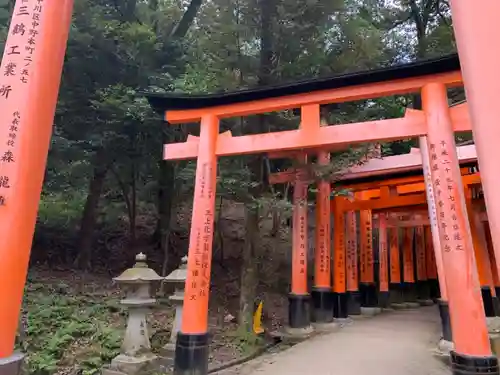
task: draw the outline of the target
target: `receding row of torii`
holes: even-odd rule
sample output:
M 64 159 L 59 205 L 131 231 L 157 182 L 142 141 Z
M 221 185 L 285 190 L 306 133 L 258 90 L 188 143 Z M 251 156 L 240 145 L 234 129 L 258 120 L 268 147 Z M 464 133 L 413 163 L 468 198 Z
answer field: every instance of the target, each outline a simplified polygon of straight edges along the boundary
M 320 163 L 328 163 L 329 153 L 351 144 L 416 137 L 420 141 L 420 152 L 386 159 L 373 159 L 375 164 L 396 161 L 379 168 L 386 180 L 382 182 L 349 183 L 345 185 L 354 193 L 351 197 L 330 197 L 330 181 L 319 181 L 317 185 L 314 287 L 309 291 L 307 275 L 307 192 L 310 181 L 302 168 L 271 176 L 271 183 L 294 182 L 293 244 L 289 324 L 292 332 L 308 333 L 312 316 L 316 322 L 329 324 L 333 317 L 343 318 L 356 313 L 356 302 L 365 312 L 379 309 L 379 296 L 385 305 L 391 290 L 399 290 L 401 304 L 405 298 L 415 299 L 411 285 L 418 285 L 424 301 L 426 284 L 431 286 L 430 298 L 440 294 L 444 341 L 453 341 L 452 364 L 455 373 L 480 367 L 498 372 L 497 358 L 491 354 L 485 315 L 494 315 L 492 289 L 487 287 L 489 300 L 480 287 L 474 249 L 487 249 L 475 216 L 477 188 L 482 181 L 478 172 L 470 172 L 469 168 L 461 169 L 454 136 L 454 131 L 469 131 L 472 127 L 470 104 L 465 103 L 449 108 L 447 87 L 462 84 L 461 74 L 453 66 L 449 71 L 387 82 L 298 94 L 287 96 L 209 106 L 166 111 L 166 120 L 171 124 L 201 120 L 200 137 L 190 136 L 186 142 L 165 145 L 165 160 L 197 159 L 197 167 L 183 320 L 176 347 L 176 374 L 190 374 L 194 370 L 205 371 L 208 346 L 207 328 L 210 257 L 218 157 L 241 154 L 266 153 L 272 158 L 298 158 L 303 164 L 308 157 L 316 157 Z M 333 101 L 342 101 L 415 91 L 421 93 L 423 110 L 408 109 L 403 118 L 330 126 L 324 126 L 320 116 L 320 105 Z M 280 132 L 233 137 L 228 131 L 219 135 L 219 119 L 301 107 L 300 129 Z M 402 252 L 396 251 L 394 229 L 387 231 L 394 222 L 390 211 L 419 215 L 411 219 L 419 221 L 415 238 L 408 229 L 403 229 Z M 375 278 L 372 232 L 374 221 L 379 227 L 378 285 Z M 420 176 L 395 179 L 394 174 L 405 170 L 404 160 L 415 157 L 420 162 L 405 169 L 419 171 Z M 168 109 L 169 98 L 150 97 L 151 104 L 159 109 Z M 344 177 L 370 175 L 369 163 Z M 457 150 L 465 155 L 462 159 L 474 162 L 476 158 L 466 154 L 471 146 Z M 435 265 L 438 282 L 425 282 Z M 355 240 L 360 242 L 359 263 L 353 249 Z M 333 213 L 333 241 L 330 245 L 330 217 Z M 359 220 L 359 240 L 354 236 L 355 220 Z M 424 277 L 422 259 L 436 259 L 426 264 Z M 414 267 L 418 262 L 419 276 L 415 280 Z M 398 277 L 398 262 L 403 272 Z M 419 253 L 415 262 L 413 248 Z M 354 213 L 360 210 L 359 219 Z
M 443 341 L 438 345 L 442 348 L 452 348 L 451 329 L 443 265 L 436 262 L 434 244 L 439 244 L 439 235 L 433 232 L 431 215 L 436 215 L 427 205 L 428 186 L 422 173 L 429 166 L 428 158 L 417 149 L 412 149 L 410 154 L 374 159 L 361 166 L 348 170 L 341 181 L 336 183 L 337 187 L 350 189 L 350 197 L 336 196 L 330 203 L 331 185 L 329 180 L 316 181 L 307 178 L 300 167 L 270 175 L 270 183 L 293 183 L 302 188 L 294 196 L 294 234 L 298 232 L 303 225 L 307 226 L 306 204 L 308 191 L 302 185 L 316 184 L 314 259 L 314 285 L 310 294 L 307 285 L 307 237 L 293 235 L 292 275 L 288 334 L 307 335 L 312 331 L 314 323 L 323 329 L 336 320 L 365 313 L 372 315 L 390 307 L 401 308 L 432 304 L 440 295 L 439 306 L 442 319 Z M 460 169 L 477 266 L 485 315 L 492 318 L 500 313 L 495 288 L 500 286 L 484 204 L 481 194 L 480 177 L 477 171 L 475 145 L 457 147 L 458 160 L 463 165 Z M 328 163 L 327 154 L 323 151 L 317 155 L 317 163 Z M 331 215 L 333 219 L 333 247 L 330 243 Z M 466 107 L 462 104 L 454 110 L 464 114 Z M 305 161 L 303 153 L 288 156 Z M 419 173 L 404 177 L 397 177 L 412 171 Z M 270 157 L 285 157 L 282 153 Z M 492 327 L 497 320 L 491 318 Z M 379 235 L 372 235 L 375 229 Z M 390 170 L 394 176 L 387 175 Z M 363 178 L 364 182 L 356 181 Z

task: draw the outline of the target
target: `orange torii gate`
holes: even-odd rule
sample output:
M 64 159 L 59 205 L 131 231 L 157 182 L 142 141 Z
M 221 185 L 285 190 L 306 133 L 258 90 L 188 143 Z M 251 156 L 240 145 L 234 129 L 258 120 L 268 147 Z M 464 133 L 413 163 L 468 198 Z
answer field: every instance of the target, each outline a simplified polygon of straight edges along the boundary
M 384 141 L 412 137 L 427 136 L 431 171 L 429 180 L 436 191 L 436 207 L 439 235 L 443 244 L 443 263 L 453 327 L 455 350 L 453 354 L 453 367 L 462 368 L 463 361 L 469 362 L 487 358 L 490 365 L 498 372 L 496 358 L 492 357 L 478 282 L 468 221 L 453 132 L 458 126 L 469 127 L 467 105 L 449 109 L 446 88 L 461 85 L 462 80 L 456 55 L 443 58 L 361 73 L 268 88 L 242 91 L 220 95 L 188 96 L 150 94 L 148 100 L 157 111 L 165 112 L 165 119 L 169 124 L 201 121 L 200 138 L 191 137 L 187 142 L 166 145 L 164 151 L 165 160 L 197 159 L 195 190 L 189 252 L 188 273 L 182 327 L 177 340 L 175 367 L 176 374 L 206 373 L 208 353 L 208 301 L 217 161 L 218 157 L 223 156 L 307 149 L 328 150 L 335 146 L 366 142 Z M 320 126 L 320 104 L 364 99 L 409 92 L 422 92 L 423 111 L 408 111 L 405 117 L 401 118 L 331 126 Z M 219 121 L 224 118 L 283 110 L 301 107 L 301 123 L 299 129 L 279 132 L 234 137 L 229 134 L 218 137 Z M 466 274 L 455 270 L 470 270 Z M 447 232 L 446 227 L 457 228 Z

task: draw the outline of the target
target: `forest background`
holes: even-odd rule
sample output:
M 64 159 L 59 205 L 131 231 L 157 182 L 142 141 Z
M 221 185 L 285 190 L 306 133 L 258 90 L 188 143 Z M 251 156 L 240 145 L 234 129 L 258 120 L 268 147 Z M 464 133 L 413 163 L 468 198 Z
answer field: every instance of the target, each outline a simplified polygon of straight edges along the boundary
M 44 186 L 40 204 L 19 342 L 28 355 L 29 372 L 36 374 L 70 373 L 77 371 L 92 374 L 117 353 L 125 314 L 118 304 L 119 293 L 110 280 L 132 264 L 136 253 L 144 252 L 151 267 L 164 276 L 177 267 L 187 252 L 195 166 L 193 162 L 163 162 L 162 144 L 181 141 L 199 131 L 196 125 L 166 126 L 148 104 L 141 92 L 167 92 L 204 93 L 230 91 L 376 68 L 445 55 L 455 51 L 449 4 L 443 0 L 76 0 Z M 268 173 L 283 167 L 260 156 L 223 158 L 219 164 L 211 297 L 211 326 L 215 333 L 212 360 L 224 361 L 239 354 L 251 340 L 246 333 L 255 299 L 264 299 L 268 324 L 280 324 L 286 314 L 291 243 L 288 222 L 290 216 L 289 187 L 274 187 L 266 183 Z M 407 106 L 419 105 L 412 96 L 396 96 L 374 100 L 325 106 L 322 111 L 329 124 L 398 117 Z M 223 131 L 230 128 L 235 135 L 297 128 L 299 119 L 290 111 L 222 122 Z M 333 155 L 330 169 L 335 172 L 364 160 L 372 148 L 360 147 Z M 407 153 L 416 142 L 410 139 L 380 145 L 384 156 Z M 0 0 L 0 35 L 4 44 L 14 0 Z M 156 314 L 152 324 L 160 342 L 170 324 L 171 311 Z M 464 100 L 461 90 L 452 92 L 453 101 Z M 470 134 L 460 134 L 457 141 L 470 141 Z M 238 318 L 236 322 L 228 323 L 229 314 Z M 315 192 L 311 186 L 311 203 Z

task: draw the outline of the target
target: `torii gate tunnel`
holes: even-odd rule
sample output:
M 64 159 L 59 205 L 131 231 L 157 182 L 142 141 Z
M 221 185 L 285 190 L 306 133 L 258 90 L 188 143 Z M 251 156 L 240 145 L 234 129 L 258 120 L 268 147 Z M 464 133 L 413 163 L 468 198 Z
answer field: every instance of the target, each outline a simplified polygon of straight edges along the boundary
M 433 236 L 437 264 L 442 263 L 455 349 L 451 356 L 454 374 L 479 373 L 499 374 L 497 358 L 491 355 L 482 303 L 463 188 L 452 131 L 472 128 L 474 136 L 495 257 L 500 260 L 500 195 L 494 190 L 498 181 L 496 163 L 500 160 L 499 131 L 496 125 L 496 92 L 500 84 L 498 69 L 500 58 L 496 45 L 499 34 L 497 17 L 500 12 L 500 1 L 482 0 L 480 8 L 475 2 L 452 0 L 451 5 L 459 54 L 424 62 L 258 90 L 250 90 L 220 95 L 194 96 L 149 96 L 150 103 L 171 123 L 201 122 L 200 138 L 191 137 L 187 142 L 165 145 L 165 160 L 197 159 L 196 177 L 183 323 L 177 340 L 175 374 L 207 374 L 208 340 L 207 324 L 217 164 L 217 157 L 224 156 L 298 150 L 325 151 L 357 143 L 421 137 L 424 166 L 430 167 L 427 190 L 427 202 L 432 203 L 428 192 L 434 190 L 436 203 L 432 206 L 430 220 L 435 205 L 437 236 Z M 13 351 L 44 169 L 73 5 L 72 0 L 17 0 L 2 63 L 3 70 L 9 62 L 29 61 L 29 77 L 3 77 L 2 116 L 19 124 L 15 144 L 9 141 L 6 126 L 4 132 L 7 149 L 16 156 L 15 163 L 2 161 L 0 213 L 0 299 L 3 303 L 0 313 L 0 374 L 17 374 L 23 357 Z M 320 105 L 406 93 L 421 93 L 423 111 L 409 111 L 403 118 L 332 126 L 320 126 Z M 229 134 L 219 135 L 219 121 L 224 118 L 250 115 L 293 108 L 301 108 L 301 124 L 298 130 L 234 137 Z M 24 55 L 17 53 L 29 37 L 13 33 L 12 28 L 28 16 L 36 37 L 36 48 L 24 48 Z M 448 107 L 447 88 L 463 85 L 466 89 L 468 104 L 453 110 Z M 304 207 L 298 207 L 295 214 L 297 224 L 304 220 Z M 297 291 L 304 293 L 302 280 L 297 280 Z M 296 196 L 302 196 L 304 189 L 296 189 Z

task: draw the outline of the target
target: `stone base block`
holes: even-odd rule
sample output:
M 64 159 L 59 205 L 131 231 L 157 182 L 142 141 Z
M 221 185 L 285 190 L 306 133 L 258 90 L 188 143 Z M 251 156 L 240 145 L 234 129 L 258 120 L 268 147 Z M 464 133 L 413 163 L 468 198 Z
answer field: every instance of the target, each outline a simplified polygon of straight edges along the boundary
M 454 350 L 454 346 L 453 342 L 442 339 L 441 339 L 433 353 L 433 355 L 444 363 L 448 365 L 450 364 L 450 353 Z
M 486 321 L 489 334 L 490 333 L 500 333 L 500 317 L 486 317 Z
M 288 326 L 284 328 L 278 332 L 276 332 L 273 336 L 281 338 L 282 341 L 290 343 L 295 343 L 300 342 L 309 338 L 315 333 L 313 326 L 309 324 L 309 326 L 302 328 L 293 328 Z
M 24 358 L 24 354 L 20 353 L 14 353 L 13 355 L 7 358 L 0 359 L 0 375 L 20 375 L 22 370 L 22 366 Z
M 420 307 L 421 305 L 417 302 L 405 302 L 406 305 L 408 309 L 415 309 Z
M 500 355 L 500 334 L 496 333 L 489 335 L 491 349 L 493 354 L 497 356 L 498 358 Z
M 361 314 L 365 316 L 373 316 L 377 315 L 381 313 L 382 309 L 378 307 L 363 307 L 362 305 L 361 310 Z
M 315 332 L 321 333 L 325 333 L 334 332 L 340 329 L 341 325 L 337 322 L 333 321 L 335 322 L 327 323 L 312 323 L 313 328 Z
M 160 365 L 160 358 L 153 354 L 147 354 L 140 357 L 133 357 L 122 354 L 120 354 L 112 360 L 109 368 L 103 370 L 103 375 L 117 375 L 119 374 L 136 375 L 154 372 L 154 371 L 158 369 Z
M 403 310 L 408 308 L 407 304 L 405 303 L 391 303 L 390 307 L 394 309 L 395 310 Z
M 417 300 L 417 303 L 421 306 L 430 306 L 434 305 L 434 301 L 430 299 L 421 299 Z

